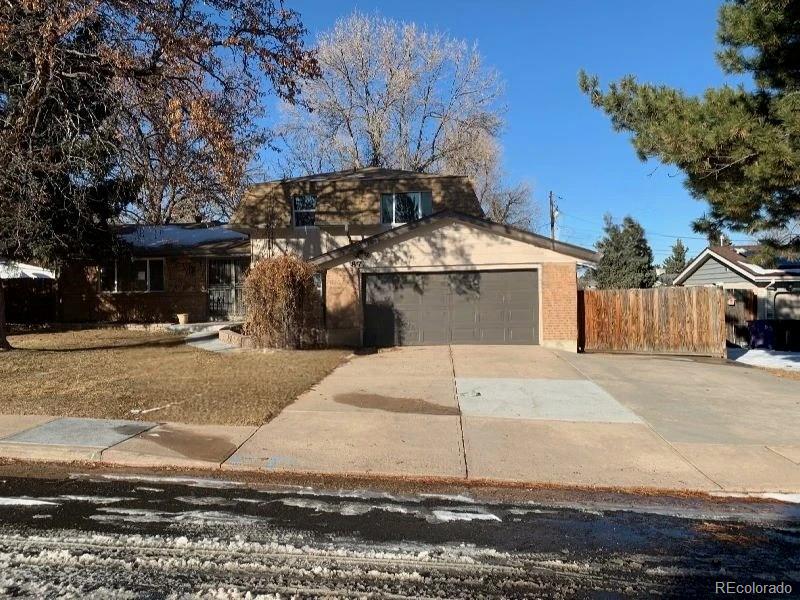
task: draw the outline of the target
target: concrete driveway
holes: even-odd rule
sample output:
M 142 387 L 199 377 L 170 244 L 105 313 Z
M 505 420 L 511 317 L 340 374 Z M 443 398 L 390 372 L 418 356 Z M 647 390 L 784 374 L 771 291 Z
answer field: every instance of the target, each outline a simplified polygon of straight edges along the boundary
M 800 491 L 800 436 L 794 427 L 800 420 L 799 384 L 756 370 L 715 361 L 635 356 L 575 355 L 533 346 L 442 346 L 393 349 L 351 359 L 255 433 L 228 461 L 224 467 L 339 473 L 450 477 L 580 485 L 721 491 Z

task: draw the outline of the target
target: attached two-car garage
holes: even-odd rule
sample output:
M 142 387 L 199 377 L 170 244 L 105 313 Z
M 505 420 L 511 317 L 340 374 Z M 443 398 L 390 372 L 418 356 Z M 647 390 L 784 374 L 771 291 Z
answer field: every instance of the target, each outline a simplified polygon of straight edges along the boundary
M 438 213 L 334 249 L 313 260 L 324 273 L 325 329 L 328 343 L 355 346 L 425 345 L 449 344 L 537 344 L 573 351 L 577 350 L 577 264 L 594 264 L 597 256 L 594 251 L 549 239 L 533 233 L 460 213 Z
M 435 273 L 364 273 L 364 344 L 368 346 L 461 344 L 537 344 L 539 340 L 538 331 L 538 272 L 534 270 L 516 270 L 512 271 L 470 271 Z

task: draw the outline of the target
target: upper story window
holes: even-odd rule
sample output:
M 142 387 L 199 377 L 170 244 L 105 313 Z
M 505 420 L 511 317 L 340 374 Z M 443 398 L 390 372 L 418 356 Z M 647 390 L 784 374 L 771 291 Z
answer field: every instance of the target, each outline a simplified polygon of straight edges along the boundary
M 301 196 L 297 196 L 293 198 L 293 223 L 295 227 L 311 226 L 315 226 L 315 216 L 317 200 L 315 195 L 305 195 Z
M 149 258 L 145 259 L 121 260 L 113 261 L 103 266 L 101 273 L 101 290 L 111 292 L 157 292 L 164 291 L 164 258 Z
M 431 214 L 432 210 L 432 198 L 430 192 L 401 192 L 403 193 L 381 194 L 381 223 L 386 224 L 401 224 L 410 222 Z

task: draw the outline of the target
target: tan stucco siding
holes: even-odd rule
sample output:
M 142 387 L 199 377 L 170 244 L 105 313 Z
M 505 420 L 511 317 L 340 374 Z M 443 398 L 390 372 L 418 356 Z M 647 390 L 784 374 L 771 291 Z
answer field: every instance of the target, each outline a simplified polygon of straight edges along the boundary
M 502 236 L 461 223 L 451 223 L 440 227 L 430 226 L 411 232 L 407 238 L 397 243 L 379 244 L 363 258 L 363 267 L 367 269 L 382 269 L 387 268 L 399 270 L 434 269 L 510 268 L 517 268 L 544 263 L 562 263 L 572 265 L 573 273 L 576 265 L 575 258 L 544 248 Z

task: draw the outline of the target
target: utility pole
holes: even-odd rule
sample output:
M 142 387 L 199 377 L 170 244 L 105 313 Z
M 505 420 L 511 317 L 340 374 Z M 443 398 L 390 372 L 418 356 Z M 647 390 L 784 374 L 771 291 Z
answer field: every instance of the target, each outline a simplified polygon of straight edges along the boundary
M 555 202 L 555 198 L 554 194 L 551 190 L 549 193 L 549 202 L 550 224 L 550 229 L 551 247 L 554 251 L 555 247 L 555 229 L 556 219 L 558 212 L 558 208 Z

